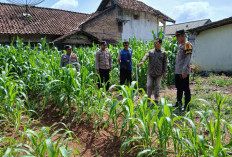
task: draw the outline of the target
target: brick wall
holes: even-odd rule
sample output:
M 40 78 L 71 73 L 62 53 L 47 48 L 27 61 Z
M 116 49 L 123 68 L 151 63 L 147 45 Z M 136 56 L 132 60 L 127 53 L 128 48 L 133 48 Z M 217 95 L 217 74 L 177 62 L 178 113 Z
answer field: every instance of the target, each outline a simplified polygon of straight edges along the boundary
M 96 17 L 85 24 L 83 26 L 83 30 L 91 34 L 101 40 L 118 41 L 120 38 L 121 40 L 121 33 L 119 33 L 118 29 L 117 14 L 118 12 L 117 7 L 114 8 L 107 11 L 103 11 L 105 12 L 97 17 Z
M 2 35 L 4 34 L 0 34 L 0 43 L 10 43 L 11 41 L 10 40 L 10 36 L 6 34 Z

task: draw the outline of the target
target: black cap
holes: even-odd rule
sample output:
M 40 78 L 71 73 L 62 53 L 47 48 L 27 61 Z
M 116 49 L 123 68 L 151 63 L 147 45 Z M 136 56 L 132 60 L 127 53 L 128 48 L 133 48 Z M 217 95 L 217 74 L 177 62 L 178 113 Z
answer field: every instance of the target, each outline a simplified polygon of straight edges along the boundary
M 125 41 L 124 40 L 123 45 L 125 44 L 129 44 L 129 41 Z
M 72 49 L 72 46 L 70 45 L 65 45 L 64 49 L 67 50 L 68 49 Z
M 102 41 L 101 40 L 100 45 L 107 45 L 107 42 L 106 41 Z
M 158 40 L 161 45 L 163 41 L 161 38 L 157 38 L 154 40 Z
M 176 31 L 175 36 L 184 35 L 185 35 L 185 30 L 181 29 L 183 30 Z

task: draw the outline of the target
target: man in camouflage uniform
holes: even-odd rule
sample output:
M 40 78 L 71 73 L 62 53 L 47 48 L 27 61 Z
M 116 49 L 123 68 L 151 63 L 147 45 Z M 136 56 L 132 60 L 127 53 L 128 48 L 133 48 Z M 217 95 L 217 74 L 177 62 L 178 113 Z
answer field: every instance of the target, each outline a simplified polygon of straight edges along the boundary
M 109 90 L 109 86 L 110 72 L 112 68 L 112 61 L 110 52 L 107 48 L 107 43 L 104 41 L 100 42 L 101 48 L 96 54 L 95 63 L 95 67 L 96 71 L 100 76 L 99 82 L 98 83 L 98 87 L 101 88 L 102 86 L 102 82 L 105 82 L 106 84 L 106 90 Z
M 176 32 L 176 37 L 179 44 L 177 56 L 176 60 L 175 71 L 175 83 L 177 90 L 177 101 L 175 105 L 173 105 L 173 107 L 177 107 L 183 112 L 187 110 L 188 111 L 190 110 L 189 103 L 191 100 L 191 94 L 189 84 L 190 65 L 191 58 L 192 52 L 192 44 L 191 46 L 190 42 L 186 42 L 185 30 L 181 30 Z M 182 105 L 182 101 L 183 93 L 185 94 L 185 104 L 183 108 L 181 109 Z
M 149 58 L 149 60 L 147 72 L 147 90 L 148 98 L 151 98 L 152 90 L 153 92 L 153 86 L 155 82 L 154 95 L 155 93 L 155 103 L 158 104 L 159 100 L 159 94 L 162 77 L 164 78 L 166 77 L 167 67 L 167 54 L 161 50 L 162 40 L 162 39 L 157 38 L 154 43 L 155 49 L 149 50 L 148 53 L 147 53 L 139 64 L 139 67 L 143 65 L 148 58 Z
M 77 72 L 79 72 L 79 63 L 77 55 L 74 53 L 72 53 L 72 46 L 68 45 L 66 45 L 65 48 L 66 54 L 62 55 L 61 60 L 60 66 L 61 68 L 63 67 L 67 67 L 67 65 L 71 65 L 73 67 L 71 68 L 76 68 Z

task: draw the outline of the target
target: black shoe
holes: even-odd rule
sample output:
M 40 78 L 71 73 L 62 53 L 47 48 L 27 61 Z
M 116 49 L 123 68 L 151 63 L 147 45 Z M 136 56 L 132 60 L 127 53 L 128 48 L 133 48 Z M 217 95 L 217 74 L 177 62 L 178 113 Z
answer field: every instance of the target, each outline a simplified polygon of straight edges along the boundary
M 175 102 L 177 103 L 171 106 L 174 108 L 182 107 L 182 103 L 180 102 Z
M 181 112 L 187 112 L 185 111 L 189 112 L 190 111 L 190 107 L 188 106 L 189 107 L 185 106 L 181 109 Z
M 154 101 L 157 106 L 159 103 L 159 102 L 160 101 L 156 100 Z
M 174 104 L 171 106 L 174 108 L 178 108 L 179 107 L 178 103 Z

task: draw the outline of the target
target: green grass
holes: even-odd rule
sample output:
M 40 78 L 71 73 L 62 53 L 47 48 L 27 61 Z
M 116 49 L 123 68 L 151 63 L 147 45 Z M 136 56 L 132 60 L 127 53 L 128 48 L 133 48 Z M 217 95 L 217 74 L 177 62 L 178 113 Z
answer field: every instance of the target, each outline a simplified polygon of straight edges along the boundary
M 210 76 L 206 79 L 199 77 L 195 78 L 197 83 L 197 84 L 201 85 L 202 83 L 211 85 L 219 87 L 225 87 L 232 86 L 232 78 L 230 77 L 226 77 L 223 73 L 222 75 L 218 75 L 210 74 Z

